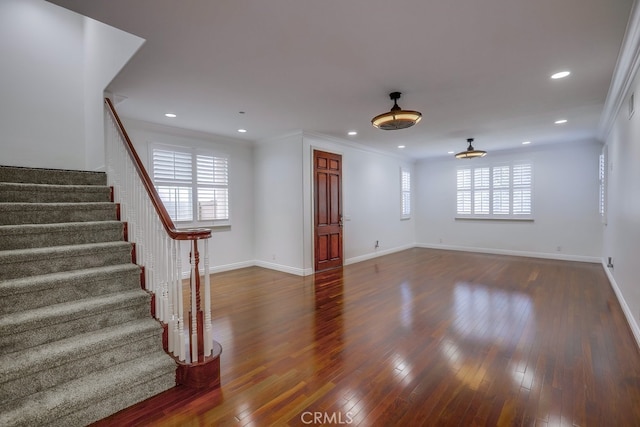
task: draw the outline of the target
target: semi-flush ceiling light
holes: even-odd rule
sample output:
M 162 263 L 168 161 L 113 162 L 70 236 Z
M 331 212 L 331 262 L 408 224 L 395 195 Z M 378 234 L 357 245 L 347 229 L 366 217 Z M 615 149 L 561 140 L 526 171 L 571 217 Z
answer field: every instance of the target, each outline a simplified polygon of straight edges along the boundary
M 570 71 L 560 71 L 562 72 L 558 72 L 552 75 L 551 74 L 551 79 L 559 79 L 564 78 L 570 75 L 571 74 Z
M 408 110 L 403 110 L 398 106 L 397 101 L 401 97 L 401 92 L 392 92 L 389 96 L 394 101 L 394 105 L 390 111 L 386 113 L 378 115 L 371 120 L 373 126 L 379 129 L 388 130 L 396 130 L 408 128 L 416 124 L 421 120 L 422 116 L 420 112 Z
M 479 150 L 475 150 L 471 143 L 475 140 L 472 138 L 468 138 L 467 141 L 469 144 L 467 150 L 455 154 L 455 157 L 459 159 L 466 159 L 479 157 L 483 157 L 488 153 L 485 151 Z

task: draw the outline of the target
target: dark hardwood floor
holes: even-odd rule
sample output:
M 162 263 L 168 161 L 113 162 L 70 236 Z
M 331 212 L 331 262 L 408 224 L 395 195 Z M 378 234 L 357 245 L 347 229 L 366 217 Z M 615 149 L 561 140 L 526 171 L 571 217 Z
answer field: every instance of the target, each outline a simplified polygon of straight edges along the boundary
M 432 426 L 640 426 L 640 353 L 600 264 L 593 264 L 422 249 L 413 249 L 304 278 L 255 267 L 212 275 L 215 339 L 222 344 L 220 390 L 194 391 L 178 387 L 103 420 L 96 425 L 211 426 L 283 426 L 287 425 Z

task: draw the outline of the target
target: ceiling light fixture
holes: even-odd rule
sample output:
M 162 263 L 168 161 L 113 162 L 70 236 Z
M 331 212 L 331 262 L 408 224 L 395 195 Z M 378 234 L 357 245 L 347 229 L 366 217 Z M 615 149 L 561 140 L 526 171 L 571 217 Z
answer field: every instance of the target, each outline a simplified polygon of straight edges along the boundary
M 245 129 L 238 129 L 237 131 L 240 133 L 245 133 L 248 131 Z
M 407 146 L 403 145 L 398 145 L 399 150 L 400 149 L 403 149 Z
M 475 140 L 472 138 L 468 138 L 467 141 L 469 144 L 467 150 L 455 154 L 455 157 L 459 159 L 467 159 L 479 157 L 483 157 L 488 153 L 485 151 L 479 150 L 475 150 L 471 143 Z
M 531 141 L 523 141 L 522 144 L 525 145 L 531 144 Z
M 561 119 L 554 122 L 556 124 L 563 124 L 567 123 L 567 120 L 565 119 Z
M 420 112 L 408 110 L 403 110 L 398 106 L 397 101 L 401 97 L 401 92 L 392 92 L 389 96 L 394 101 L 394 105 L 389 112 L 378 115 L 371 120 L 372 125 L 378 129 L 387 130 L 396 130 L 408 128 L 413 126 L 421 120 L 422 116 Z
M 176 114 L 172 113 L 166 113 L 165 116 L 169 118 L 175 118 L 177 117 Z
M 566 77 L 570 75 L 571 74 L 570 71 L 560 71 L 562 72 L 558 72 L 552 75 L 551 74 L 551 79 L 561 79 Z
M 356 131 L 349 131 L 348 134 L 350 136 L 354 136 L 358 134 L 358 132 Z

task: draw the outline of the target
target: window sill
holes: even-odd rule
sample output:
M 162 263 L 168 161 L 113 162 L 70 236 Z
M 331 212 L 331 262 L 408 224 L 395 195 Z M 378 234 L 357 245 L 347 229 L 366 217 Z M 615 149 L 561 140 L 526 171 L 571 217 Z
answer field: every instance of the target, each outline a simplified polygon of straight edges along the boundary
M 211 224 L 186 223 L 185 223 L 176 223 L 175 225 L 178 230 L 182 231 L 186 230 L 199 229 L 206 229 L 214 231 L 226 231 L 231 229 L 231 223 Z
M 484 221 L 510 222 L 534 222 L 534 218 L 530 217 L 516 218 L 518 217 L 503 217 L 505 218 L 497 217 L 490 217 L 468 216 L 457 216 L 453 218 L 457 221 L 458 220 L 469 220 L 473 221 L 477 220 Z

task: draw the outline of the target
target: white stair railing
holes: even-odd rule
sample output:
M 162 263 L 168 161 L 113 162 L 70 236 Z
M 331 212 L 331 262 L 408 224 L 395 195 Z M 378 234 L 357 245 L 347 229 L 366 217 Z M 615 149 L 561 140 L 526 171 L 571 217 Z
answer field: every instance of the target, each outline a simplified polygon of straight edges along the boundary
M 156 318 L 166 326 L 167 336 L 167 351 L 182 363 L 189 364 L 203 363 L 207 357 L 212 356 L 214 347 L 211 319 L 211 296 L 209 272 L 209 252 L 208 247 L 211 231 L 206 229 L 184 230 L 176 229 L 136 152 L 110 100 L 105 98 L 105 129 L 106 163 L 108 183 L 113 189 L 114 201 L 120 205 L 121 220 L 127 224 L 128 241 L 134 243 L 135 261 L 143 270 L 145 289 L 154 295 L 152 312 Z M 188 287 L 183 287 L 181 249 L 188 244 L 190 253 L 190 278 Z M 204 254 L 204 289 L 201 290 L 199 262 L 201 248 Z M 201 303 L 202 290 L 204 301 L 204 308 Z

